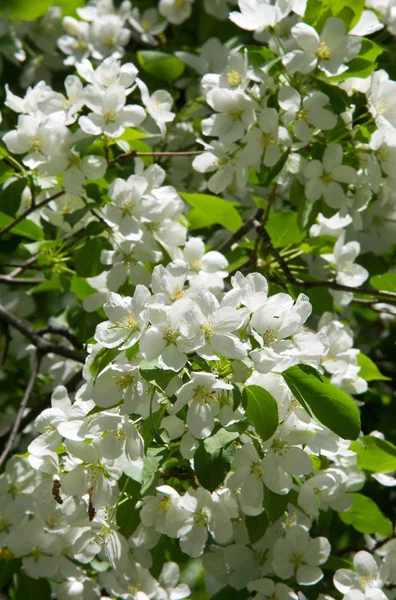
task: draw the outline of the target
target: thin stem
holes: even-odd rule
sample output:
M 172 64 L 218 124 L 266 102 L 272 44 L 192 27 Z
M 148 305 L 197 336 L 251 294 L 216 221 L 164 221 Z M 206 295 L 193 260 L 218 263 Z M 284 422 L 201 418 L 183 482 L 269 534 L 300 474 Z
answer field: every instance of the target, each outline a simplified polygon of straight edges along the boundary
M 45 280 L 46 279 L 41 279 L 19 278 L 14 278 L 10 276 L 12 275 L 0 275 L 0 283 L 5 283 L 9 285 L 36 285 L 44 282 Z
M 8 311 L 4 306 L 0 304 L 0 321 L 5 324 L 17 330 L 29 340 L 37 349 L 43 355 L 51 353 L 68 358 L 80 363 L 85 363 L 85 354 L 58 344 L 50 342 L 40 335 L 40 333 L 32 329 L 28 323 Z
M 38 352 L 36 356 L 32 371 L 21 403 L 6 445 L 0 457 L 0 468 L 2 467 L 12 450 L 19 431 L 23 416 L 23 414 L 28 404 L 29 400 L 34 388 L 35 383 L 39 373 L 40 366 L 42 355 Z
M 242 239 L 254 226 L 253 224 L 256 220 L 261 218 L 264 212 L 263 209 L 260 208 L 255 214 L 246 221 L 237 231 L 233 233 L 231 237 L 220 246 L 217 250 L 223 254 L 229 251 L 233 245 L 235 243 Z
M 269 235 L 259 221 L 255 220 L 252 225 L 257 231 L 271 255 L 276 259 L 284 274 L 288 283 L 304 289 L 326 288 L 338 291 L 342 291 L 349 292 L 353 294 L 369 295 L 378 298 L 382 298 L 390 302 L 396 302 L 396 293 L 385 291 L 366 288 L 355 288 L 337 283 L 335 280 L 308 281 L 302 280 L 294 275 L 283 257 L 273 246 Z
M 31 206 L 30 208 L 25 211 L 18 217 L 4 228 L 0 230 L 0 237 L 7 233 L 34 211 L 43 207 L 50 203 L 52 201 L 64 194 L 64 190 L 62 190 L 39 203 Z

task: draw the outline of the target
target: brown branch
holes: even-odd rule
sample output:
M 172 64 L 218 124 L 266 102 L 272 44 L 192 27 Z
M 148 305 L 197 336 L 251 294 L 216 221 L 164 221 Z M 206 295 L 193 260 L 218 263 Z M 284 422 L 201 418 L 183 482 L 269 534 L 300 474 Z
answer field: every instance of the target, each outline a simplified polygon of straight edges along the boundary
M 31 423 L 39 416 L 44 409 L 48 408 L 51 404 L 51 394 L 47 394 L 45 398 L 36 405 L 32 407 L 26 415 L 21 419 L 20 425 L 18 429 L 17 434 L 21 433 Z M 77 386 L 82 380 L 82 371 L 80 370 L 70 377 L 70 378 L 65 384 L 66 389 L 69 393 L 74 391 Z M 0 437 L 0 445 L 4 444 L 10 434 L 7 432 Z
M 275 182 L 270 194 L 268 198 L 267 207 L 266 205 L 265 213 L 263 217 L 262 224 L 265 228 L 265 226 L 269 218 L 271 209 L 274 201 L 275 200 L 278 186 L 279 185 Z
M 40 333 L 32 329 L 28 323 L 8 311 L 4 306 L 0 304 L 0 321 L 5 324 L 12 327 L 17 330 L 29 340 L 37 349 L 43 355 L 51 353 L 73 360 L 80 363 L 85 363 L 85 354 L 58 344 L 50 342 L 40 335 Z
M 130 152 L 118 155 L 117 157 L 107 162 L 110 165 L 114 164 L 119 161 L 137 157 L 190 157 L 197 156 L 203 153 L 205 150 L 195 151 L 174 151 L 154 152 L 138 152 L 137 150 L 133 150 Z
M 61 327 L 48 326 L 37 331 L 38 335 L 52 334 L 61 336 L 67 339 L 77 350 L 83 350 L 83 345 L 68 329 Z
M 64 190 L 61 190 L 44 200 L 37 204 L 33 205 L 25 211 L 18 217 L 4 228 L 0 230 L 0 236 L 4 235 L 12 229 L 29 215 L 35 211 L 45 206 L 57 198 L 64 194 Z
M 39 372 L 42 355 L 40 352 L 37 352 L 33 368 L 27 386 L 12 428 L 6 445 L 0 457 L 0 468 L 4 464 L 12 450 L 19 431 L 23 416 L 23 414 L 26 408 L 33 390 Z
M 42 283 L 47 280 L 43 279 L 39 279 L 21 278 L 14 278 L 10 276 L 12 275 L 0 275 L 0 283 L 4 283 L 14 285 L 36 285 Z
M 355 294 L 368 295 L 387 300 L 389 302 L 396 302 L 396 293 L 366 288 L 354 288 L 338 283 L 334 280 L 306 281 L 295 276 L 291 271 L 286 261 L 274 247 L 268 233 L 259 221 L 254 219 L 253 226 L 260 236 L 265 246 L 278 263 L 282 270 L 288 283 L 304 289 L 326 288 L 338 291 L 343 291 Z
M 20 274 L 25 270 L 31 268 L 41 270 L 41 266 L 32 266 L 38 259 L 38 255 L 34 255 L 25 261 L 26 262 L 21 265 L 17 266 L 16 267 L 9 275 L 14 278 L 18 276 Z
M 222 244 L 217 250 L 219 252 L 224 254 L 230 250 L 234 243 L 235 243 L 242 239 L 250 230 L 254 228 L 254 223 L 257 219 L 261 219 L 264 212 L 260 207 L 253 216 L 248 219 L 238 230 L 233 233 L 231 237 Z

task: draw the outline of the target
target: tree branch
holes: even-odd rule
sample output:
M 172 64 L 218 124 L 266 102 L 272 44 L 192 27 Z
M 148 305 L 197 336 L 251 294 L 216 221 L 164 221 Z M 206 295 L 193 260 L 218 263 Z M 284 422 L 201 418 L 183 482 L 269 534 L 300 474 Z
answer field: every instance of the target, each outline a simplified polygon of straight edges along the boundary
M 7 225 L 7 226 L 0 230 L 0 237 L 8 232 L 12 229 L 29 215 L 35 211 L 45 206 L 51 202 L 65 193 L 63 189 L 37 204 L 33 205 L 13 221 Z
M 46 354 L 51 353 L 68 358 L 81 363 L 85 363 L 85 354 L 57 344 L 50 342 L 41 336 L 39 332 L 33 330 L 27 322 L 9 312 L 4 306 L 0 304 L 0 321 L 12 327 L 17 330 L 29 340 L 37 349 L 42 354 Z
M 222 244 L 217 250 L 219 252 L 224 254 L 230 250 L 234 243 L 235 243 L 242 239 L 254 226 L 254 222 L 261 218 L 264 212 L 260 207 L 253 216 L 248 219 L 238 230 L 233 233 L 231 237 Z
M 45 396 L 45 398 L 36 405 L 30 409 L 27 415 L 22 418 L 18 429 L 17 434 L 21 433 L 26 427 L 32 423 L 43 410 L 47 408 L 51 405 L 51 394 Z M 82 371 L 80 370 L 70 377 L 70 378 L 65 384 L 66 389 L 69 393 L 74 391 L 76 387 L 82 380 Z M 8 437 L 9 433 L 7 432 L 0 437 L 0 445 L 2 445 Z
M 42 355 L 39 351 L 37 353 L 34 364 L 26 390 L 17 414 L 6 445 L 0 457 L 0 469 L 7 459 L 12 450 L 19 431 L 22 420 L 23 414 L 26 408 L 33 390 L 39 372 Z
M 278 263 L 282 270 L 288 283 L 304 289 L 326 288 L 338 291 L 342 291 L 349 292 L 354 294 L 369 295 L 387 300 L 389 302 L 396 302 L 396 293 L 372 289 L 366 288 L 355 288 L 337 283 L 335 280 L 305 281 L 295 276 L 291 271 L 286 261 L 274 247 L 268 233 L 259 221 L 254 219 L 253 226 L 260 236 L 265 246 Z
M 117 157 L 107 162 L 110 165 L 114 164 L 119 161 L 137 157 L 190 157 L 197 156 L 203 153 L 205 150 L 195 151 L 179 151 L 149 152 L 140 152 L 136 150 L 133 150 L 130 152 L 118 155 Z
M 62 327 L 47 326 L 47 327 L 41 329 L 36 332 L 40 335 L 52 334 L 61 336 L 65 338 L 78 350 L 82 350 L 83 346 L 81 342 L 67 329 Z
M 47 280 L 43 279 L 39 279 L 21 278 L 14 278 L 10 276 L 12 275 L 0 275 L 0 283 L 5 283 L 9 285 L 36 285 L 42 283 Z

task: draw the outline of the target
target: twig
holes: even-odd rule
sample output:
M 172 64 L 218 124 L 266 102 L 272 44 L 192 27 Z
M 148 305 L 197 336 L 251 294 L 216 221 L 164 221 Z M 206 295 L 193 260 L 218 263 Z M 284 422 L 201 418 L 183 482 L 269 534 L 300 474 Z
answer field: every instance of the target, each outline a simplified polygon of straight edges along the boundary
M 27 322 L 9 312 L 4 306 L 0 304 L 0 321 L 14 328 L 24 335 L 37 349 L 42 354 L 54 353 L 54 354 L 68 358 L 81 363 L 85 363 L 85 354 L 57 344 L 50 342 L 40 335 L 37 331 L 33 330 Z
M 57 198 L 64 194 L 64 190 L 62 190 L 51 196 L 39 203 L 32 206 L 21 214 L 20 216 L 10 223 L 7 226 L 0 230 L 0 236 L 4 235 L 12 229 L 29 215 L 33 212 L 45 206 Z
M 130 152 L 118 155 L 117 157 L 107 162 L 110 165 L 114 164 L 119 161 L 137 157 L 188 157 L 197 156 L 203 153 L 205 150 L 195 151 L 184 151 L 176 152 L 178 151 L 150 152 L 140 152 L 133 150 Z
M 265 228 L 265 226 L 269 218 L 271 209 L 274 201 L 275 200 L 278 186 L 279 185 L 275 182 L 270 194 L 268 198 L 268 200 L 264 216 L 263 217 L 262 224 Z
M 225 253 L 229 251 L 233 245 L 241 239 L 254 227 L 254 223 L 257 219 L 261 219 L 264 212 L 260 207 L 253 216 L 248 219 L 237 231 L 233 233 L 231 237 L 222 244 L 217 250 L 218 252 Z
M 370 295 L 376 298 L 381 298 L 385 299 L 389 302 L 396 302 L 396 293 L 385 291 L 366 288 L 355 288 L 337 283 L 335 280 L 306 281 L 294 276 L 285 260 L 278 251 L 274 248 L 269 235 L 265 229 L 259 221 L 254 219 L 253 226 L 261 237 L 265 246 L 278 263 L 282 270 L 288 283 L 304 289 L 326 288 L 338 291 L 342 291 L 364 295 Z
M 37 269 L 41 270 L 41 266 L 37 266 L 33 267 L 32 266 L 38 259 L 38 255 L 34 255 L 27 260 L 23 264 L 16 267 L 9 275 L 13 278 L 17 277 L 20 274 L 25 270 L 31 268 Z
M 36 285 L 44 282 L 45 280 L 46 279 L 41 279 L 19 278 L 14 278 L 10 275 L 0 275 L 0 283 L 4 283 L 14 285 Z
M 12 451 L 12 450 L 19 431 L 23 416 L 23 414 L 26 408 L 33 390 L 39 372 L 42 355 L 40 352 L 37 352 L 33 368 L 22 400 L 6 445 L 0 457 L 0 469 Z
M 17 434 L 23 431 L 29 424 L 33 422 L 36 418 L 42 411 L 50 406 L 51 402 L 51 394 L 49 394 L 40 402 L 35 406 L 31 408 L 27 415 L 23 417 L 20 423 Z M 82 371 L 80 370 L 71 377 L 65 384 L 66 389 L 69 393 L 74 391 L 76 387 L 82 380 Z M 0 444 L 3 444 L 8 437 L 8 432 L 0 436 Z
M 48 326 L 37 331 L 38 335 L 52 334 L 61 336 L 67 339 L 76 349 L 81 350 L 83 349 L 83 345 L 68 329 L 61 327 Z

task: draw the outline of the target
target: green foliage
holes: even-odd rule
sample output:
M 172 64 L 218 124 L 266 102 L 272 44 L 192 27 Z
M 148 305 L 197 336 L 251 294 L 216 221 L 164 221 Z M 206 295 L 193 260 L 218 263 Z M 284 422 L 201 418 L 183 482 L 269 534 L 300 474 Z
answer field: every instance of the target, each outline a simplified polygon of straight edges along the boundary
M 360 366 L 359 376 L 366 380 L 368 382 L 381 380 L 384 381 L 388 381 L 392 379 L 386 376 L 381 373 L 376 365 L 369 357 L 362 353 L 359 353 L 357 357 L 357 361 L 359 368 Z
M 370 278 L 370 283 L 372 287 L 378 290 L 388 291 L 391 292 L 396 293 L 396 273 L 391 272 L 381 275 L 376 275 Z
M 27 183 L 26 179 L 17 179 L 2 189 L 0 196 L 0 208 L 2 212 L 13 217 L 15 217 L 20 205 L 22 193 L 25 188 Z
M 16 235 L 26 238 L 30 240 L 36 241 L 44 239 L 44 234 L 42 229 L 32 221 L 24 219 L 13 227 L 9 232 L 9 234 Z M 14 221 L 13 217 L 0 211 L 0 228 L 4 228 Z
M 137 53 L 138 64 L 143 70 L 155 78 L 166 82 L 170 84 L 181 76 L 185 68 L 185 64 L 176 57 L 161 51 L 153 50 L 142 50 Z
M 45 14 L 50 7 L 54 4 L 53 0 L 35 0 L 31 2 L 27 0 L 2 0 L 0 8 L 0 15 L 6 13 L 13 19 L 22 19 L 28 21 L 33 20 Z M 64 15 L 70 15 L 74 14 L 76 8 L 84 6 L 85 4 L 84 0 L 56 0 L 56 5 L 62 7 Z
M 268 220 L 266 228 L 268 233 L 275 248 L 279 248 L 293 244 L 299 244 L 305 237 L 305 232 L 301 230 L 297 222 L 297 216 L 295 212 L 291 211 L 284 211 L 275 214 Z
M 277 429 L 279 420 L 277 402 L 269 392 L 259 386 L 253 385 L 245 387 L 247 397 L 246 410 L 246 414 L 250 422 L 254 427 L 258 435 L 264 440 L 269 439 Z
M 263 512 L 259 515 L 254 517 L 250 516 L 245 517 L 245 521 L 246 527 L 248 531 L 250 543 L 253 544 L 260 540 L 265 533 L 267 529 L 270 522 L 268 516 L 266 512 Z
M 142 361 L 140 368 L 140 373 L 143 378 L 150 383 L 154 383 L 160 390 L 164 391 L 171 381 L 176 375 L 175 371 L 161 369 L 154 361 L 149 362 L 147 361 Z
M 393 531 L 392 522 L 387 518 L 383 514 L 375 502 L 370 498 L 358 493 L 348 494 L 352 500 L 352 505 L 349 510 L 340 514 L 340 518 L 345 524 L 350 525 L 355 528 L 358 532 L 366 534 L 379 534 L 385 537 L 390 537 Z
M 34 579 L 25 574 L 24 571 L 20 571 L 16 576 L 14 600 L 36 600 L 40 597 L 40 600 L 51 600 L 51 590 L 50 585 L 47 579 Z
M 308 412 L 313 414 L 321 423 L 345 439 L 356 439 L 360 432 L 360 415 L 355 403 L 341 390 L 332 384 L 321 374 L 311 366 L 300 364 L 287 369 L 282 374 L 288 386 L 296 398 Z
M 233 441 L 240 434 L 227 432 L 221 429 L 214 437 L 215 439 L 211 442 L 211 438 L 201 441 L 197 450 L 194 456 L 194 467 L 197 478 L 200 484 L 211 492 L 212 492 L 221 485 L 230 469 L 232 461 L 235 455 L 236 449 Z
M 364 0 L 349 0 L 347 4 L 341 0 L 308 0 L 307 6 L 304 17 L 304 21 L 313 26 L 320 32 L 327 18 L 332 17 L 336 17 L 341 18 L 344 22 L 348 31 L 356 25 L 360 18 L 364 8 L 365 3 Z
M 97 353 L 89 368 L 90 373 L 94 380 L 99 374 L 119 353 L 118 349 L 116 348 L 111 349 L 107 348 L 101 348 Z
M 182 197 L 193 209 L 187 214 L 190 230 L 199 229 L 213 225 L 218 224 L 233 232 L 234 232 L 242 226 L 242 221 L 233 203 L 224 200 L 218 197 L 204 194 L 179 193 Z
M 355 442 L 352 446 L 353 450 L 357 453 L 357 463 L 360 468 L 371 472 L 386 473 L 396 470 L 396 446 L 390 442 L 373 436 L 368 435 L 363 437 L 361 441 L 364 445 L 359 444 Z

